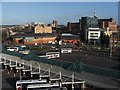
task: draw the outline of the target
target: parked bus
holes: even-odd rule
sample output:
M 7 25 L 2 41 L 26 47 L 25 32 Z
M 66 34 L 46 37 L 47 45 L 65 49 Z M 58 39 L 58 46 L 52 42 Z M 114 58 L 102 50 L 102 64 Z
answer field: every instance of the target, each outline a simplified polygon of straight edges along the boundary
M 16 90 L 27 90 L 27 86 L 33 84 L 31 85 L 38 84 L 43 84 L 47 83 L 47 80 L 46 79 L 42 79 L 40 80 L 20 80 L 22 81 L 18 80 L 16 83 Z
M 48 52 L 47 51 L 46 56 L 48 59 L 55 58 L 59 58 L 60 57 L 60 53 L 58 52 Z
M 27 86 L 27 90 L 68 90 L 64 87 L 60 87 L 59 83 L 55 83 L 49 84 L 50 83 L 46 84 L 42 84 L 30 85 Z
M 7 47 L 7 50 L 10 51 L 19 51 L 19 48 L 17 47 Z
M 72 53 L 72 48 L 61 48 L 61 53 Z

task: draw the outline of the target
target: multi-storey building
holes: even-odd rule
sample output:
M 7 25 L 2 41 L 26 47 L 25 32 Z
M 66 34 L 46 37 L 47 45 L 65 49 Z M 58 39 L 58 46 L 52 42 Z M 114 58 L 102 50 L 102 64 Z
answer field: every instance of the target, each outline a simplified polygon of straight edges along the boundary
M 100 37 L 101 33 L 100 35 L 101 31 L 100 28 L 98 26 L 98 18 L 96 16 L 93 16 L 89 17 L 82 17 L 81 20 L 81 39 L 82 41 L 87 43 L 91 43 L 95 42 L 96 43 L 100 43 Z
M 79 22 L 73 23 L 75 22 L 68 22 L 67 25 L 68 32 L 70 32 L 74 34 L 80 33 L 81 28 L 81 24 L 79 19 Z
M 120 32 L 113 32 L 111 35 L 110 40 L 113 47 L 120 47 Z
M 35 34 L 40 33 L 52 33 L 52 27 L 51 26 L 43 25 L 36 25 L 34 28 L 34 32 Z
M 118 30 L 118 28 L 116 22 L 111 18 L 109 19 L 99 19 L 98 22 L 99 27 L 105 30 L 105 33 L 110 36 L 113 32 L 117 32 Z

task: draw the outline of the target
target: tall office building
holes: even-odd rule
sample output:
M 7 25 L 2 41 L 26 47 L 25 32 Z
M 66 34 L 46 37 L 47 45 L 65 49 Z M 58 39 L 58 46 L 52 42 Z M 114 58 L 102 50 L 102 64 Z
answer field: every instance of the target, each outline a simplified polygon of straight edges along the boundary
M 100 43 L 100 34 L 101 32 L 98 26 L 98 18 L 94 15 L 95 16 L 87 17 L 81 17 L 81 40 L 84 42 L 88 43 L 92 43 L 97 42 L 95 43 Z

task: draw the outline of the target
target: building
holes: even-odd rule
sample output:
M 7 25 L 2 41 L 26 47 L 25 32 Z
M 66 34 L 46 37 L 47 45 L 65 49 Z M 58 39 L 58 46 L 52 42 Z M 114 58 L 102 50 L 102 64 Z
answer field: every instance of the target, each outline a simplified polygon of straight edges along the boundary
M 60 40 L 62 43 L 67 43 L 78 44 L 80 42 L 80 38 L 79 35 L 75 35 L 68 33 L 63 33 L 62 35 L 61 33 Z
M 52 25 L 53 28 L 57 28 L 58 24 L 58 21 L 57 20 L 53 20 Z
M 96 16 L 92 16 L 90 17 L 81 17 L 81 30 L 80 34 L 81 40 L 82 41 L 87 43 L 90 42 L 90 35 L 88 34 L 93 33 L 93 30 L 95 30 L 94 32 L 96 33 L 96 28 L 98 28 L 98 18 Z M 92 27 L 92 32 L 91 30 Z M 97 30 L 99 33 L 98 29 Z M 89 35 L 89 36 L 88 37 L 88 35 Z M 89 40 L 88 41 L 88 39 L 89 39 Z
M 107 30 L 107 32 L 106 32 L 109 36 L 113 33 L 111 32 L 117 32 L 118 30 L 118 28 L 116 22 L 111 18 L 107 19 L 100 19 L 98 20 L 98 24 L 99 28 L 101 28 L 105 30 Z
M 115 47 L 120 47 L 120 32 L 114 32 L 111 34 L 110 41 L 111 43 L 112 41 L 112 46 Z
M 39 25 L 39 24 L 34 27 L 34 32 L 35 34 L 44 33 L 52 33 L 52 27 L 51 26 L 43 25 Z
M 74 23 L 72 22 L 68 22 L 67 25 L 68 32 L 75 34 L 80 33 L 81 28 L 81 24 L 79 19 L 79 22 Z
M 54 42 L 57 36 L 57 34 L 54 34 L 44 33 L 42 34 L 17 34 L 12 36 L 15 43 L 18 44 L 35 44 L 33 45 L 41 43 L 47 44 L 49 42 Z
M 100 40 L 101 34 L 100 28 L 88 28 L 87 32 L 88 36 L 87 34 L 88 38 L 87 36 L 88 42 L 89 43 L 96 44 L 100 44 Z

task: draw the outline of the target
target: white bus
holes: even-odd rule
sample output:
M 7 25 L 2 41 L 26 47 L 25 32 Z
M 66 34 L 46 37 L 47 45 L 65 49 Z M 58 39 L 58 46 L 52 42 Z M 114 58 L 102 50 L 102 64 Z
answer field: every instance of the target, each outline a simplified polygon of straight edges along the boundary
M 64 87 L 60 87 L 59 83 L 55 83 L 49 84 L 50 83 L 46 84 L 42 84 L 30 85 L 27 86 L 27 90 L 68 90 Z
M 7 47 L 7 50 L 10 51 L 19 51 L 19 48 L 17 47 Z
M 59 58 L 60 57 L 60 53 L 58 52 L 48 52 L 47 51 L 46 56 L 48 59 L 55 58 Z
M 61 53 L 72 53 L 72 48 L 61 48 Z
M 20 80 L 22 81 L 18 80 L 16 83 L 16 90 L 27 90 L 27 86 L 33 84 L 31 85 L 38 84 L 43 84 L 47 83 L 47 80 L 46 79 L 42 79 L 40 80 Z

